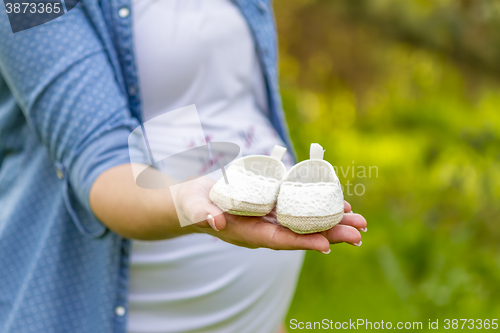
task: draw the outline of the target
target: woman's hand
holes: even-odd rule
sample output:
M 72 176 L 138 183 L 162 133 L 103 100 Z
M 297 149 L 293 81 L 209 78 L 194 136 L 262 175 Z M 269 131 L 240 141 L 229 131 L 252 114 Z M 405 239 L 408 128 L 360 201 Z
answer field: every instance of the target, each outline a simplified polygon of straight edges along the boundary
M 295 233 L 288 229 L 278 225 L 275 211 L 263 217 L 246 217 L 223 213 L 209 198 L 210 189 L 215 183 L 211 178 L 201 177 L 183 184 L 179 188 L 176 196 L 184 217 L 193 222 L 198 222 L 186 227 L 192 232 L 210 234 L 232 244 L 244 247 L 253 248 L 263 247 L 278 250 L 315 250 L 328 254 L 330 244 L 346 242 L 356 246 L 361 246 L 361 235 L 359 230 L 366 230 L 367 222 L 361 215 L 352 213 L 350 204 L 345 201 L 344 208 L 345 213 L 341 222 L 329 230 L 319 233 L 303 235 Z
M 233 244 L 250 248 L 264 247 L 279 250 L 309 249 L 327 253 L 329 249 L 329 244 L 345 242 L 359 246 L 361 242 L 361 236 L 358 230 L 366 229 L 366 221 L 361 215 L 349 213 L 352 209 L 346 201 L 344 208 L 346 213 L 340 223 L 331 229 L 320 233 L 304 235 L 297 234 L 277 224 L 276 213 L 272 212 L 265 217 L 244 217 L 223 213 L 209 198 L 209 192 L 215 182 L 207 177 L 201 177 L 169 188 L 167 184 L 164 189 L 149 190 L 138 187 L 135 182 L 130 163 L 109 169 L 97 178 L 90 192 L 90 204 L 97 217 L 109 228 L 124 237 L 142 240 L 158 240 L 176 237 L 192 233 L 207 233 Z M 160 171 L 150 170 L 152 179 L 162 180 L 164 176 Z M 188 221 L 190 225 L 182 227 L 178 220 Z

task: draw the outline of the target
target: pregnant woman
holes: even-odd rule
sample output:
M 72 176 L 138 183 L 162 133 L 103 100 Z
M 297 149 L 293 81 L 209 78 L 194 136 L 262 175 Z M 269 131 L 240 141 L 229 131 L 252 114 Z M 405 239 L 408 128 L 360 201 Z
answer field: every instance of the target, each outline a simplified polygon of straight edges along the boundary
M 135 184 L 129 157 L 128 136 L 140 123 L 187 105 L 196 104 L 206 141 L 232 142 L 239 145 L 243 155 L 269 154 L 274 145 L 286 146 L 292 151 L 281 112 L 276 75 L 276 39 L 271 4 L 265 1 L 249 0 L 133 0 L 84 0 L 64 16 L 26 31 L 12 33 L 6 13 L 0 12 L 0 332 L 279 332 L 293 295 L 305 249 L 329 253 L 329 243 L 361 244 L 359 230 L 366 228 L 366 221 L 358 214 L 345 214 L 341 224 L 320 234 L 298 235 L 274 224 L 274 214 L 259 218 L 240 217 L 224 214 L 209 200 L 206 189 L 194 187 L 177 195 L 185 216 L 215 216 L 215 221 L 204 221 L 180 228 L 170 190 L 145 190 Z M 161 144 L 167 153 L 201 145 L 186 129 L 185 135 L 163 136 Z M 131 152 L 147 163 L 146 153 L 133 147 Z M 295 162 L 291 154 L 283 159 L 288 168 Z M 352 211 L 346 202 L 345 213 Z

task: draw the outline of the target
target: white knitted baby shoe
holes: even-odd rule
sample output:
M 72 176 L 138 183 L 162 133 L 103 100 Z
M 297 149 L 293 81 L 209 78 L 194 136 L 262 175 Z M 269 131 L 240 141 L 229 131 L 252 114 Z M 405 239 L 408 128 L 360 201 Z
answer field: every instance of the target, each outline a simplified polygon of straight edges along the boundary
M 330 229 L 341 221 L 344 213 L 344 204 L 343 195 L 339 180 L 331 164 L 323 159 L 324 152 L 322 147 L 316 143 L 312 143 L 310 150 L 310 159 L 300 162 L 290 169 L 285 178 L 281 186 L 277 202 L 277 218 L 279 223 L 297 233 L 302 234 L 314 233 Z
M 260 155 L 253 155 L 244 157 L 237 160 L 225 171 L 225 175 L 212 187 L 209 196 L 212 201 L 224 211 L 235 215 L 252 216 L 264 216 L 271 212 L 275 206 L 280 186 L 286 173 L 286 167 L 281 161 L 287 149 L 279 146 L 275 146 L 270 156 Z

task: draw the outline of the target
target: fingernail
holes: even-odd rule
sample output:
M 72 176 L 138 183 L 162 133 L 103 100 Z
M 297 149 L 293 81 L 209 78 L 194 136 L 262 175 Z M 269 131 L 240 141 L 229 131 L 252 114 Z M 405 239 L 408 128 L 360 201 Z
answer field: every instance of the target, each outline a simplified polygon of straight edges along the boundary
M 362 245 L 362 241 L 358 242 L 360 243 L 350 243 L 353 245 L 358 247 Z
M 358 230 L 362 232 L 367 232 L 367 228 L 359 228 Z
M 326 250 L 328 251 L 321 251 L 321 253 L 325 254 L 329 254 L 331 251 L 331 249 Z
M 352 210 L 348 213 L 354 214 L 354 212 Z
M 219 231 L 216 227 L 214 218 L 212 218 L 214 217 L 210 214 L 207 215 L 207 220 L 208 224 L 212 227 L 213 230 L 218 231 Z

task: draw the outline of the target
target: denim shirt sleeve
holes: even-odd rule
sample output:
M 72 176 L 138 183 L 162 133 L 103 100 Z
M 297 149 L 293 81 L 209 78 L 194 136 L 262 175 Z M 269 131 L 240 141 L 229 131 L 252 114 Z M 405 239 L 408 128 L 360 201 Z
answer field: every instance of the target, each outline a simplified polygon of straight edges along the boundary
M 64 197 L 66 208 L 80 231 L 89 237 L 98 237 L 104 234 L 106 229 L 96 218 L 92 212 L 89 203 L 89 192 L 94 181 L 103 171 L 120 164 L 129 163 L 128 134 L 140 124 L 129 112 L 126 97 L 119 88 L 114 72 L 100 40 L 94 31 L 81 8 L 77 6 L 68 13 L 53 21 L 25 31 L 16 33 L 11 33 L 6 12 L 0 10 L 0 71 L 23 113 L 29 126 L 46 148 L 54 167 L 64 184 Z

